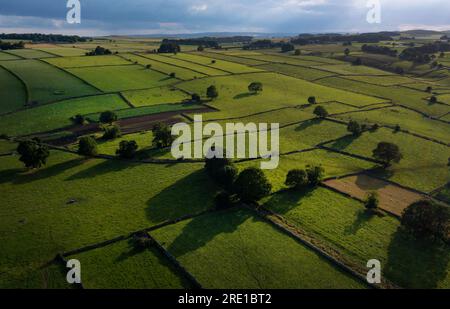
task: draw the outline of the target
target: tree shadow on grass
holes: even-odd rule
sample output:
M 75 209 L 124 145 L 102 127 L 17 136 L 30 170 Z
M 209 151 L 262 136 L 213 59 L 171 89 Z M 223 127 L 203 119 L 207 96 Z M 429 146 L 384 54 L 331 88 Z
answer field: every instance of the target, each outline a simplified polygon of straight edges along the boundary
M 161 222 L 182 217 L 191 214 L 195 214 L 210 208 L 213 204 L 214 195 L 217 190 L 216 186 L 210 179 L 204 170 L 199 170 L 179 180 L 171 186 L 165 188 L 159 193 L 148 200 L 146 212 L 148 219 L 152 222 Z
M 343 151 L 349 147 L 358 137 L 353 135 L 346 135 L 334 141 L 330 146 L 332 148 L 341 151 Z
M 248 92 L 244 93 L 242 93 L 234 96 L 233 98 L 234 100 L 238 100 L 254 96 L 258 95 L 257 94 Z
M 316 125 L 320 125 L 322 123 L 323 119 L 310 119 L 312 120 L 307 120 L 302 122 L 300 125 L 295 128 L 295 132 L 296 130 L 297 132 L 305 130 L 311 127 Z
M 15 169 L 5 170 L 0 172 L 0 183 L 9 182 L 16 184 L 25 184 L 59 175 L 65 171 L 73 168 L 82 164 L 86 161 L 83 157 L 74 159 L 39 169 L 35 170 L 27 171 L 25 168 L 21 169 Z
M 385 275 L 391 280 L 405 288 L 418 288 L 431 289 L 438 288 L 438 284 L 448 276 L 448 268 L 450 260 L 450 246 L 427 239 L 417 239 L 411 236 L 404 230 L 400 227 L 393 236 L 388 249 L 388 258 L 384 270 Z
M 345 235 L 355 235 L 360 229 L 364 227 L 364 225 L 370 221 L 374 216 L 375 215 L 371 212 L 365 209 L 362 209 L 358 211 L 357 215 L 353 224 L 345 229 Z
M 355 184 L 361 189 L 365 191 L 377 191 L 388 186 L 388 183 L 377 179 L 371 178 L 371 177 L 364 174 L 356 175 L 356 179 Z
M 305 188 L 301 190 L 289 190 L 273 194 L 267 202 L 265 202 L 263 206 L 272 211 L 281 215 L 283 215 L 295 208 L 302 206 L 302 200 L 311 196 L 315 189 L 316 188 Z
M 254 218 L 251 212 L 240 209 L 235 209 L 231 210 L 213 213 L 195 218 L 185 225 L 181 232 L 167 248 L 168 251 L 176 258 L 180 257 L 188 253 L 203 247 L 216 237 L 220 235 L 233 233 L 242 224 L 250 218 Z
M 105 161 L 83 170 L 67 178 L 66 181 L 70 181 L 82 179 L 93 178 L 107 174 L 115 172 L 119 172 L 132 167 L 136 166 L 138 164 L 123 161 L 115 160 L 105 160 Z

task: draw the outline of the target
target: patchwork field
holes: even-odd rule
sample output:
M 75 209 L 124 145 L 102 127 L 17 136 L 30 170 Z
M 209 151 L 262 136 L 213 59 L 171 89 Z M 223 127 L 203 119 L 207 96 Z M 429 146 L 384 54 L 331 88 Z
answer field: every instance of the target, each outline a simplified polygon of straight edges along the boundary
M 160 87 L 158 88 L 148 89 L 144 90 L 126 91 L 122 93 L 127 100 L 130 101 L 133 106 L 138 107 L 154 105 L 173 103 L 179 103 L 185 100 L 190 100 L 190 97 L 186 93 L 171 87 Z
M 2 95 L 1 100 L 0 109 L 0 113 L 2 114 L 16 110 L 24 107 L 24 106 L 27 101 L 27 90 L 22 82 L 18 78 L 2 67 L 0 67 L 0 91 Z
M 38 50 L 30 49 L 18 49 L 14 50 L 10 50 L 7 52 L 20 58 L 29 59 L 33 59 L 46 58 L 55 57 L 55 55 Z
M 63 68 L 77 68 L 84 67 L 116 65 L 129 65 L 129 62 L 117 56 L 112 55 L 110 56 L 91 56 L 85 57 L 87 56 L 79 57 L 62 57 L 47 59 L 45 61 L 56 66 Z

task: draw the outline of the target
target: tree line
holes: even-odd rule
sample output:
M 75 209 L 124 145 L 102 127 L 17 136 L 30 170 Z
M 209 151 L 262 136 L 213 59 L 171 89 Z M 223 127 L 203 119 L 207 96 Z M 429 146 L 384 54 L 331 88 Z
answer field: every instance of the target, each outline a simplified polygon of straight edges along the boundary
M 89 40 L 89 38 L 77 36 L 78 35 L 73 35 L 47 34 L 36 33 L 20 34 L 15 33 L 9 34 L 2 33 L 0 35 L 0 39 L 7 40 L 20 40 L 36 42 L 45 42 L 50 43 L 55 42 L 68 43 L 85 42 Z

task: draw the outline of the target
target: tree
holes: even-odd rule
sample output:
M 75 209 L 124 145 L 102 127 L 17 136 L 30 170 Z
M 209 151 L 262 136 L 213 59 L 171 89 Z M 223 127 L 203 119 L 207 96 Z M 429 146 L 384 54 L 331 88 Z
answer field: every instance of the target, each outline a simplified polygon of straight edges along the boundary
M 170 127 L 167 124 L 163 123 L 157 123 L 153 128 L 153 136 L 154 134 L 153 144 L 158 148 L 164 148 L 168 147 L 172 144 L 173 140 L 173 136 L 172 136 Z
M 177 43 L 173 42 L 163 41 L 163 42 L 158 50 L 158 53 L 177 53 L 181 51 L 181 49 L 179 45 Z
M 230 166 L 231 165 L 231 161 L 229 159 L 225 158 L 219 158 L 215 156 L 214 157 L 205 159 L 205 168 L 210 177 L 211 177 L 216 180 L 224 171 L 223 170 L 226 166 Z M 211 151 L 215 151 L 214 147 Z
M 401 223 L 406 229 L 418 237 L 431 237 L 441 239 L 447 241 L 449 240 L 450 226 L 450 212 L 448 207 L 435 203 L 429 200 L 422 200 L 412 204 L 407 208 L 405 210 L 402 216 Z
M 385 166 L 385 167 L 389 167 L 392 163 L 392 162 L 399 163 L 403 157 L 398 146 L 392 143 L 386 142 L 380 142 L 377 147 L 373 152 L 373 157 L 378 160 L 383 162 Z
M 197 49 L 197 51 L 202 52 L 204 51 L 204 47 L 201 45 L 199 45 Z
M 252 82 L 248 87 L 249 92 L 254 93 L 252 94 L 257 94 L 258 92 L 262 92 L 263 90 L 263 86 L 261 82 Z
M 310 96 L 308 99 L 308 103 L 311 104 L 316 104 L 316 97 L 314 96 Z
M 313 113 L 318 117 L 321 118 L 326 118 L 329 114 L 327 110 L 322 106 L 321 107 L 320 105 L 315 108 Z
M 375 210 L 378 208 L 379 204 L 379 200 L 378 196 L 376 192 L 373 192 L 369 193 L 365 201 L 364 202 L 365 207 L 369 210 Z
M 214 173 L 215 175 L 215 180 L 227 190 L 232 191 L 233 184 L 236 179 L 238 175 L 238 169 L 233 165 L 231 163 L 220 168 Z
M 295 47 L 293 44 L 289 43 L 285 43 L 281 45 L 281 51 L 284 53 L 292 51 L 296 48 Z
M 219 95 L 217 89 L 214 85 L 211 85 L 211 86 L 207 88 L 207 97 L 213 100 L 217 98 Z
M 79 114 L 74 117 L 73 118 L 74 123 L 80 125 L 84 125 L 86 121 L 85 117 L 83 115 Z
M 356 137 L 361 135 L 362 133 L 362 129 L 360 124 L 356 121 L 353 121 L 353 120 L 349 122 L 347 129 L 350 132 Z
M 345 56 L 349 56 L 350 52 L 350 51 L 347 47 L 344 52 Z
M 47 146 L 42 144 L 38 138 L 33 138 L 33 139 L 20 142 L 17 148 L 17 152 L 21 155 L 20 156 L 19 160 L 24 163 L 26 167 L 32 169 L 41 167 L 46 164 L 46 161 L 49 156 L 49 150 Z
M 308 185 L 309 183 L 308 175 L 306 171 L 298 169 L 294 169 L 294 170 L 289 171 L 286 178 L 285 185 L 289 186 L 291 188 L 300 189 Z
M 111 124 L 114 122 L 118 119 L 116 114 L 112 111 L 105 111 L 100 114 L 99 121 L 104 124 Z
M 433 95 L 433 96 L 430 97 L 429 102 L 433 104 L 437 103 L 437 97 Z
M 325 171 L 321 166 L 308 166 L 306 170 L 307 176 L 308 174 L 308 179 L 309 185 L 314 187 L 320 184 L 320 183 L 323 179 Z
M 301 55 L 301 50 L 300 49 L 296 49 L 294 55 L 299 56 Z
M 122 158 L 127 159 L 131 159 L 135 156 L 138 149 L 138 145 L 137 145 L 136 141 L 132 140 L 133 141 L 121 141 L 119 145 L 119 149 L 116 150 L 116 155 L 117 155 Z
M 152 65 L 151 64 L 147 64 L 146 67 L 147 69 L 151 69 L 152 67 Z
M 234 185 L 234 189 L 237 195 L 242 201 L 247 202 L 255 202 L 268 195 L 269 195 L 272 189 L 272 185 L 270 184 L 262 170 L 258 168 L 252 167 L 241 172 L 236 180 Z
M 232 196 L 229 192 L 225 191 L 221 191 L 215 196 L 214 201 L 215 205 L 217 209 L 227 209 L 232 207 L 233 205 L 233 198 Z
M 173 72 L 168 75 L 172 78 L 176 78 L 176 73 Z
M 358 66 L 362 65 L 362 59 L 358 57 L 353 63 L 353 65 Z
M 85 136 L 87 137 L 82 137 L 79 141 L 78 150 L 78 154 L 86 156 L 93 156 L 97 154 L 97 144 L 96 140 L 93 137 L 89 136 Z
M 433 89 L 431 86 L 428 86 L 425 91 L 428 93 L 431 93 Z
M 197 103 L 201 101 L 201 99 L 200 95 L 196 94 L 198 93 L 193 93 L 195 94 L 192 94 L 191 98 L 192 102 L 193 102 Z
M 120 127 L 116 125 L 111 125 L 113 126 L 104 127 L 104 133 L 102 138 L 105 140 L 112 140 L 117 138 L 121 136 L 121 132 Z

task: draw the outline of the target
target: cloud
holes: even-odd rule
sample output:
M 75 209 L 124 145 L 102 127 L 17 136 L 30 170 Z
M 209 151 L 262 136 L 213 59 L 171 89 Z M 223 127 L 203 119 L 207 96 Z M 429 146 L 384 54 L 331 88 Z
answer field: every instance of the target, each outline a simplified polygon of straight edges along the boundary
M 379 26 L 366 23 L 367 7 L 367 0 L 126 0 L 81 0 L 82 20 L 81 25 L 69 25 L 64 21 L 67 13 L 66 0 L 41 0 L 37 1 L 23 0 L 0 0 L 0 32 L 12 32 L 14 28 L 29 31 L 62 32 L 82 33 L 92 31 L 92 35 L 108 33 L 113 34 L 172 33 L 176 31 L 191 32 L 246 32 L 250 31 L 294 33 L 313 32 L 339 32 L 362 31 L 395 30 L 408 25 L 421 25 L 425 28 L 442 27 L 448 24 L 448 12 L 450 12 L 450 1 L 446 0 L 381 0 L 382 22 Z

